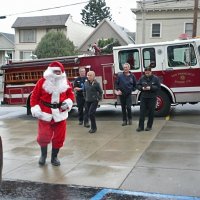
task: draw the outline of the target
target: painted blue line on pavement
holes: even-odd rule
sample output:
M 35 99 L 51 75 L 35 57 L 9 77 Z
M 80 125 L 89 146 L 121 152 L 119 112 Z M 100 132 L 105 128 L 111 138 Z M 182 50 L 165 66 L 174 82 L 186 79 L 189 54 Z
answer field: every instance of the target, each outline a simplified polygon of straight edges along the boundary
M 120 190 L 108 189 L 104 189 L 99 192 L 93 197 L 89 200 L 102 200 L 106 195 L 107 194 L 111 193 L 114 194 L 118 194 L 134 196 L 149 197 L 161 198 L 164 199 L 162 198 L 173 200 L 200 200 L 200 197 L 184 196 L 168 195 L 156 193 L 151 193 L 139 192 L 135 192 Z

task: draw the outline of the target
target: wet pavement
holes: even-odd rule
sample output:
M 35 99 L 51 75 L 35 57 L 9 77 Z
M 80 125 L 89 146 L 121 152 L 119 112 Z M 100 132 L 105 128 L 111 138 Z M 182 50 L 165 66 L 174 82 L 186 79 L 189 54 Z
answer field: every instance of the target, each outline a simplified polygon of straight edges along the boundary
M 95 195 L 94 194 L 98 193 L 100 189 L 95 188 L 77 187 L 69 186 L 58 184 L 48 184 L 32 182 L 24 181 L 4 181 L 2 185 L 0 196 L 0 199 L 11 200 L 11 199 L 18 200 L 49 200 L 87 200 L 93 197 Z
M 189 199 L 181 196 L 166 195 L 158 194 L 154 194 L 139 192 L 132 192 L 116 190 L 104 189 L 99 188 L 83 187 L 72 186 L 59 184 L 40 183 L 24 181 L 4 181 L 1 189 L 0 190 L 0 198 L 6 200 L 45 200 L 43 199 L 50 200 L 89 200 L 87 199 L 96 200 L 179 200 Z
M 162 118 L 156 118 L 152 132 L 136 132 L 138 120 L 138 108 L 133 108 L 133 125 L 121 127 L 121 119 L 120 108 L 112 109 L 109 107 L 100 108 L 97 114 L 97 121 L 98 131 L 94 134 L 89 134 L 87 128 L 77 125 L 77 111 L 72 112 L 68 121 L 68 132 L 66 142 L 59 155 L 62 166 L 56 168 L 50 164 L 50 156 L 48 156 L 47 163 L 44 167 L 38 167 L 38 161 L 40 153 L 39 148 L 36 142 L 37 121 L 30 116 L 26 116 L 26 109 L 22 107 L 12 107 L 8 109 L 4 107 L 0 107 L 0 133 L 3 141 L 4 155 L 3 180 L 2 187 L 0 193 L 0 199 L 52 199 L 60 199 L 73 200 L 80 199 L 105 200 L 109 199 L 118 200 L 133 199 L 137 200 L 172 199 L 200 199 L 200 192 L 199 188 L 200 178 L 200 134 L 199 130 L 200 126 L 200 109 L 198 105 L 195 107 L 189 107 L 187 111 L 176 109 L 169 120 Z M 51 150 L 49 147 L 49 155 Z

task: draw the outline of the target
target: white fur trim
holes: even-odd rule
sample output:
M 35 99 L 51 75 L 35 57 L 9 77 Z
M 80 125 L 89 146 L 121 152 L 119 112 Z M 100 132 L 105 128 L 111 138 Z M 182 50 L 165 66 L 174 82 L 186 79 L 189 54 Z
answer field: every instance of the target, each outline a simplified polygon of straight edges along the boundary
M 53 67 L 47 67 L 49 68 L 53 71 L 56 70 L 60 70 L 61 72 L 61 68 L 56 66 L 51 66 Z
M 39 119 L 49 122 L 52 120 L 52 114 L 46 113 L 47 112 L 42 112 L 42 114 Z
M 39 105 L 34 105 L 36 106 L 31 107 L 31 110 L 32 116 L 38 118 L 41 114 L 41 109 Z
M 68 114 L 69 110 L 67 110 L 63 112 L 62 112 L 58 109 L 51 109 L 52 113 L 52 114 L 44 112 L 42 112 L 40 107 L 41 106 L 37 105 L 31 108 L 32 116 L 45 121 L 50 122 L 52 119 L 53 118 L 55 122 L 60 122 L 58 121 L 66 120 L 68 118 Z
M 65 112 L 60 112 L 60 110 L 58 109 L 51 109 L 52 111 L 52 116 L 55 122 L 60 122 L 58 121 L 66 120 L 68 117 L 68 110 L 64 111 Z
M 61 68 L 59 67 L 49 67 L 44 71 L 43 76 L 45 79 L 48 79 L 48 77 L 57 78 L 62 77 L 66 77 L 66 73 L 64 72 L 59 75 L 54 74 L 53 71 L 54 70 L 60 70 L 62 72 Z
M 41 111 L 41 109 L 39 105 L 35 105 L 34 107 L 31 107 L 31 112 L 33 117 L 35 117 L 39 119 L 41 119 L 45 121 L 49 121 L 48 122 L 52 120 L 52 114 L 46 113 Z
M 55 91 L 52 92 L 51 103 L 59 103 L 60 99 L 60 93 L 59 92 L 55 90 Z

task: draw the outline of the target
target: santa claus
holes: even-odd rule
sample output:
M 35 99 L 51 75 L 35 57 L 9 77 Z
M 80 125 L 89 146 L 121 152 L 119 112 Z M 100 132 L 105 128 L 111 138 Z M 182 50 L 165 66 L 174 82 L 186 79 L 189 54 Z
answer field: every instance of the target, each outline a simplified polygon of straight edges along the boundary
M 68 118 L 68 114 L 72 107 L 74 98 L 74 94 L 70 83 L 67 79 L 65 71 L 63 66 L 60 62 L 54 61 L 48 67 L 44 73 L 42 78 L 38 81 L 32 93 L 30 101 L 31 107 L 32 116 L 38 118 L 38 132 L 37 141 L 41 148 L 41 156 L 39 160 L 39 164 L 43 166 L 46 162 L 47 154 L 47 147 L 50 142 L 52 142 L 52 146 L 51 163 L 55 166 L 59 166 L 60 162 L 57 157 L 59 150 L 63 145 L 66 135 L 66 119 Z

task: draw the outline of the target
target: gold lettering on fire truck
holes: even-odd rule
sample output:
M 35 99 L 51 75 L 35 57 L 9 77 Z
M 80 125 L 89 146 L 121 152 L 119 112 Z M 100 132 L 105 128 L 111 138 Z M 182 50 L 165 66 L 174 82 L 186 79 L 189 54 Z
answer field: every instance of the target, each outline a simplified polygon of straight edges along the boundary
M 190 82 L 192 82 L 192 78 L 196 75 L 195 74 L 188 72 L 182 72 L 174 74 L 170 77 L 175 79 L 174 82 L 178 84 L 192 83 Z

